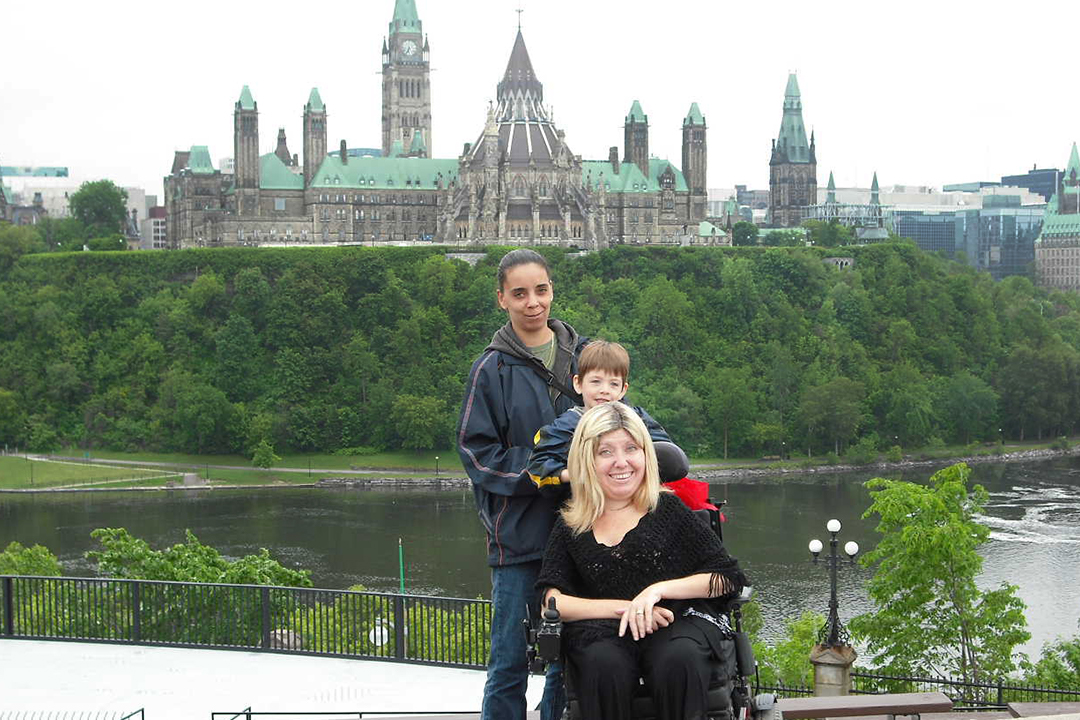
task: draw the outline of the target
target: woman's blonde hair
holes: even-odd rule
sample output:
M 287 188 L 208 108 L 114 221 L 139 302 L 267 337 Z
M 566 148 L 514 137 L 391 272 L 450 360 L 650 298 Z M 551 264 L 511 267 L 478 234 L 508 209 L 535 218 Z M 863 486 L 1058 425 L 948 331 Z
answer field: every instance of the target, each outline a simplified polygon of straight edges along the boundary
M 657 507 L 660 491 L 659 472 L 653 443 L 641 418 L 627 406 L 618 401 L 598 404 L 585 412 L 578 424 L 569 450 L 568 465 L 572 495 L 561 512 L 564 521 L 576 535 L 589 530 L 604 511 L 605 498 L 596 473 L 596 452 L 602 437 L 612 431 L 625 430 L 644 452 L 645 464 L 644 479 L 630 501 L 641 511 L 650 512 Z

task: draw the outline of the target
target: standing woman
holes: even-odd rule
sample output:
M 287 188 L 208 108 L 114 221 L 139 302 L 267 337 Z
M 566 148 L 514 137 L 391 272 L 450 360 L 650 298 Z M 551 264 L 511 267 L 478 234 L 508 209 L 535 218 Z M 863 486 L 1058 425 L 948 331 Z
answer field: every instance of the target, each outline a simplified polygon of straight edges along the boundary
M 554 290 L 545 258 L 533 250 L 519 249 L 506 254 L 499 263 L 496 296 L 500 307 L 508 313 L 508 320 L 473 365 L 468 378 L 457 434 L 458 451 L 473 485 L 479 515 L 487 534 L 488 562 L 491 567 L 493 613 L 490 655 L 482 709 L 482 720 L 525 720 L 528 672 L 523 624 L 527 605 L 535 601 L 534 588 L 549 535 L 562 499 L 541 496 L 526 470 L 537 430 L 581 401 L 570 388 L 578 354 L 585 343 L 569 324 L 548 317 Z M 549 669 L 541 709 L 541 720 L 558 720 L 565 704 L 560 667 Z

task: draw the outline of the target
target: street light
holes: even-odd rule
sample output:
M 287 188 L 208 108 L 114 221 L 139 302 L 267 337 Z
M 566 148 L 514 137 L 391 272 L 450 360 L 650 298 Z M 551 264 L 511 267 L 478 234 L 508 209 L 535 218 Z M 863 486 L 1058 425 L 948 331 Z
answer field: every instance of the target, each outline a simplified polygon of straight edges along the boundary
M 838 612 L 837 589 L 837 572 L 840 561 L 837 552 L 838 541 L 837 536 L 842 526 L 840 521 L 836 519 L 830 519 L 825 527 L 830 534 L 830 554 L 827 558 L 830 570 L 831 592 L 828 618 L 819 633 L 818 644 L 833 647 L 838 647 L 850 644 L 850 635 L 839 619 Z M 815 538 L 809 542 L 808 548 L 813 557 L 815 565 L 823 548 L 823 543 Z M 849 541 L 844 546 L 844 551 L 853 565 L 859 550 L 857 542 Z
M 438 476 L 439 474 L 439 456 L 435 456 L 435 475 Z

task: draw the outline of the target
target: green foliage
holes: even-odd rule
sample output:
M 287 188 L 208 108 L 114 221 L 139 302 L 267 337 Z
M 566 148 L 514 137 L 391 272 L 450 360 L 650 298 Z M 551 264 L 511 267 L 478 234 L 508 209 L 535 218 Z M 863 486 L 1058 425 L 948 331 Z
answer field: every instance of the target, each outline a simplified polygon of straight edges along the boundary
M 862 465 L 873 463 L 877 460 L 878 456 L 875 437 L 869 436 L 865 436 L 856 443 L 852 445 L 844 455 L 845 460 L 855 464 Z
M 90 182 L 84 182 L 77 191 L 69 197 L 69 206 L 73 216 L 84 226 L 87 238 L 111 237 L 117 233 L 122 232 L 127 214 L 126 203 L 128 198 L 126 190 L 118 187 L 109 179 Z
M 276 455 L 272 445 L 263 438 L 256 447 L 252 459 L 252 466 L 267 469 L 272 467 L 281 460 L 280 456 Z
M 0 554 L 0 575 L 19 575 L 57 577 L 63 575 L 63 570 L 56 556 L 44 546 L 37 545 L 27 548 L 17 542 L 11 542 Z
M 4 223 L 0 225 L 0 273 L 8 271 L 20 257 L 28 253 L 43 252 L 46 248 L 45 242 L 35 228 L 28 226 L 18 226 Z
M 823 247 L 833 247 L 851 245 L 855 239 L 850 228 L 835 221 L 826 223 L 821 221 L 809 220 L 803 223 L 803 227 L 809 229 L 811 242 L 815 245 Z
M 1022 683 L 1041 688 L 1075 690 L 1080 687 L 1080 636 L 1066 640 L 1059 640 L 1044 646 L 1040 659 L 1033 664 L 1028 664 L 1024 669 Z
M 898 445 L 893 445 L 888 450 L 886 454 L 886 459 L 892 463 L 900 463 L 903 459 L 903 455 L 902 448 Z
M 232 560 L 225 559 L 216 548 L 201 544 L 190 531 L 186 531 L 186 541 L 162 550 L 152 550 L 144 540 L 134 537 L 125 528 L 100 528 L 92 531 L 91 536 L 101 544 L 103 549 L 86 552 L 87 558 L 97 564 L 98 573 L 105 577 L 213 583 L 226 583 L 310 587 L 309 571 L 288 569 L 271 557 L 264 547 L 259 553 Z
M 758 640 L 753 643 L 754 654 L 758 663 L 759 679 L 762 684 L 774 686 L 780 685 L 806 687 L 814 687 L 813 667 L 810 662 L 810 654 L 817 641 L 818 634 L 825 621 L 825 616 L 812 611 L 805 611 L 798 618 L 788 619 L 785 623 L 783 633 L 778 641 L 770 645 Z
M 758 228 L 753 223 L 746 221 L 738 221 L 732 228 L 732 242 L 734 246 L 751 246 L 757 244 L 758 232 Z
M 981 485 L 968 488 L 970 469 L 962 463 L 943 469 L 931 477 L 928 486 L 877 477 L 867 483 L 874 501 L 863 517 L 878 516 L 881 538 L 875 549 L 862 558 L 863 565 L 876 566 L 874 577 L 867 583 L 867 591 L 877 610 L 853 619 L 849 626 L 857 638 L 866 643 L 878 669 L 890 674 L 905 675 L 931 673 L 977 683 L 1001 679 L 1014 670 L 1014 648 L 1028 640 L 1023 602 L 1015 595 L 1016 586 L 1003 584 L 997 589 L 980 590 L 976 583 L 983 561 L 977 549 L 989 539 L 989 529 L 976 521 L 988 497 Z
M 495 266 L 505 248 L 492 248 L 476 266 L 445 258 L 441 248 L 218 249 L 152 253 L 41 253 L 32 239 L 0 245 L 0 391 L 11 414 L 0 412 L 0 434 L 40 450 L 65 444 L 122 450 L 236 453 L 250 457 L 262 439 L 280 451 L 327 452 L 361 446 L 383 449 L 449 448 L 469 366 L 505 318 L 493 301 Z M 619 340 L 632 356 L 631 400 L 645 407 L 689 451 L 742 456 L 835 451 L 871 434 L 903 447 L 918 447 L 932 437 L 969 443 L 995 436 L 1050 437 L 1072 433 L 1080 408 L 1080 302 L 1050 298 L 1029 283 L 1011 280 L 995 284 L 982 274 L 902 244 L 846 247 L 855 264 L 843 272 L 822 261 L 835 251 L 820 247 L 648 248 L 618 247 L 580 257 L 545 248 L 557 290 L 552 314 L 572 320 L 580 332 Z M 59 222 L 38 227 L 48 248 L 57 248 L 70 235 Z

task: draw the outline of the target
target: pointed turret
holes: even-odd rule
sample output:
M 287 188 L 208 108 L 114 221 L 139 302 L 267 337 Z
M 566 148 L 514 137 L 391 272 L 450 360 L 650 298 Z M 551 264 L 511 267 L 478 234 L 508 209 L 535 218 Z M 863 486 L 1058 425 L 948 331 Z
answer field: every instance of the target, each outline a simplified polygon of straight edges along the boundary
M 808 143 L 802 113 L 801 94 L 796 75 L 792 72 L 788 78 L 785 94 L 781 126 L 777 138 L 773 141 L 770 162 L 770 196 L 769 223 L 775 227 L 794 227 L 802 223 L 804 208 L 817 203 L 816 156 L 816 139 Z
M 687 115 L 684 119 L 683 124 L 684 126 L 691 125 L 705 125 L 705 119 L 700 110 L 698 105 L 695 101 L 691 106 L 691 107 Z
M 274 154 L 287 166 L 292 166 L 292 156 L 289 151 L 287 145 L 285 129 L 283 127 L 278 129 L 277 144 Z
M 244 110 L 256 110 L 257 106 L 247 85 L 244 85 L 237 103 L 237 108 Z
M 423 132 L 421 129 L 416 129 L 413 134 L 409 151 L 409 155 L 413 157 L 426 157 L 427 153 L 426 145 L 424 141 Z
M 826 203 L 835 204 L 836 202 L 836 188 L 832 171 L 830 171 L 827 189 L 827 194 Z
M 317 89 L 313 87 L 310 91 L 308 101 L 304 106 L 303 119 L 303 171 L 305 187 L 310 185 L 317 171 L 327 154 L 327 117 L 326 108 Z
M 543 105 L 543 86 L 536 76 L 521 31 L 519 30 L 502 80 L 497 86 L 498 108 L 496 115 L 499 121 L 535 119 L 546 120 L 547 115 Z
M 1072 146 L 1070 157 L 1064 173 L 1067 184 L 1075 186 L 1080 182 L 1080 154 L 1078 154 L 1077 144 L 1074 142 Z
M 418 33 L 422 33 L 422 24 L 418 16 L 415 0 L 396 0 L 393 18 L 389 26 L 389 33 L 391 36 L 398 32 Z
M 635 99 L 625 119 L 624 128 L 624 159 L 637 165 L 645 176 L 649 177 L 649 131 L 648 118 L 638 100 Z
M 806 163 L 811 162 L 811 151 L 808 143 L 802 116 L 801 96 L 796 76 L 793 72 L 789 77 L 785 94 L 781 127 L 775 145 L 775 154 L 779 155 L 782 161 L 798 163 Z
M 705 201 L 707 178 L 707 162 L 706 121 L 696 102 L 693 102 L 683 122 L 682 131 L 682 171 L 692 196 L 689 201 L 689 212 L 692 220 L 704 220 L 707 213 L 707 205 Z
M 879 187 L 877 175 L 875 170 L 873 177 L 871 187 L 871 192 L 870 205 L 880 205 L 879 191 Z

